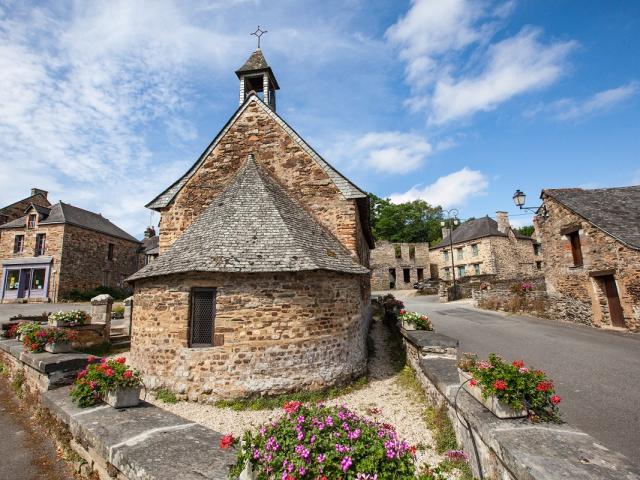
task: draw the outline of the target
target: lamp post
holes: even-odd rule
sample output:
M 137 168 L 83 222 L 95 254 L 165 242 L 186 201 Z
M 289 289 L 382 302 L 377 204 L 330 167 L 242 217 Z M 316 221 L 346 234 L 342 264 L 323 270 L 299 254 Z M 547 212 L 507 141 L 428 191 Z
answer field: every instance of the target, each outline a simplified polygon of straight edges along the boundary
M 520 209 L 528 210 L 532 211 L 536 214 L 542 214 L 543 217 L 546 217 L 546 208 L 544 204 L 540 206 L 536 207 L 525 207 L 526 198 L 526 194 L 519 189 L 517 189 L 512 198 L 513 198 L 514 204 Z
M 442 212 L 446 215 L 445 220 L 441 221 L 441 226 L 443 227 L 447 226 L 449 231 L 451 264 L 452 277 L 453 283 L 454 297 L 458 296 L 457 295 L 455 272 L 455 268 L 453 252 L 453 247 L 452 234 L 453 230 L 452 225 L 459 225 L 458 215 L 459 213 L 457 209 L 452 209 Z

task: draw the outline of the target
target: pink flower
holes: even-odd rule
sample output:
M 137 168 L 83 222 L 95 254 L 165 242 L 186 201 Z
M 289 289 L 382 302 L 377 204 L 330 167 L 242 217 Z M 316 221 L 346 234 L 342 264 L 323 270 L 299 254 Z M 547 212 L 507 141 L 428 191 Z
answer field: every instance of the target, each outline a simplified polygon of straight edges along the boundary
M 91 381 L 90 380 L 89 385 L 92 390 L 96 390 L 95 389 L 97 385 L 97 382 L 93 381 Z
M 129 370 L 127 370 L 123 373 L 123 377 L 126 379 L 130 379 L 133 375 L 133 371 Z
M 124 357 L 120 357 L 116 359 L 116 362 L 121 364 L 125 364 L 126 362 L 126 358 Z
M 283 409 L 288 413 L 294 413 L 298 411 L 302 404 L 301 402 L 297 401 L 289 401 L 284 404 Z
M 342 459 L 341 464 L 341 468 L 343 472 L 346 472 L 351 466 L 353 462 L 352 461 L 351 457 L 347 456 L 346 456 Z
M 114 370 L 111 368 L 107 368 L 104 370 L 104 374 L 108 377 L 112 377 L 114 374 Z

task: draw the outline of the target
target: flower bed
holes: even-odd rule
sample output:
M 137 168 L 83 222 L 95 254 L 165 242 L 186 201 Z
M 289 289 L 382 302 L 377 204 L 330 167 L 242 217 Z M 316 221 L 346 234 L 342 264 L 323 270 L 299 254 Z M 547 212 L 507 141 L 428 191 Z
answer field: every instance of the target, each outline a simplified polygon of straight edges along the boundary
M 109 392 L 113 392 L 119 389 L 139 389 L 142 385 L 142 380 L 140 374 L 126 364 L 126 359 L 122 357 L 112 360 L 108 360 L 105 358 L 99 360 L 91 355 L 88 359 L 89 365 L 78 374 L 70 394 L 74 401 L 81 407 L 88 407 L 94 405 L 100 400 L 106 398 Z
M 77 337 L 77 333 L 63 328 L 53 327 L 45 327 L 37 323 L 26 322 L 21 324 L 17 327 L 16 332 L 22 336 L 24 346 L 30 351 L 36 353 L 43 352 L 47 345 L 67 343 L 74 341 Z
M 49 315 L 48 320 L 49 325 L 56 326 L 73 326 L 84 325 L 89 323 L 91 317 L 85 312 L 80 310 L 74 310 L 72 311 L 61 311 L 53 313 Z
M 464 372 L 468 372 L 472 377 L 469 383 L 472 387 L 479 387 L 485 400 L 492 396 L 517 411 L 526 409 L 530 420 L 535 421 L 561 422 L 558 407 L 561 399 L 555 392 L 553 382 L 547 378 L 545 372 L 526 367 L 523 361 L 519 360 L 508 363 L 494 353 L 490 354 L 487 360 L 478 361 L 476 354 L 466 353 L 457 365 Z
M 403 328 L 407 330 L 413 330 L 411 329 L 419 330 L 434 331 L 433 325 L 429 318 L 425 315 L 417 312 L 409 312 L 403 309 L 401 309 L 398 318 L 402 323 Z
M 261 427 L 258 433 L 246 432 L 238 449 L 237 463 L 232 470 L 232 477 L 236 478 L 246 469 L 253 472 L 253 479 L 317 479 L 322 480 L 345 479 L 375 479 L 380 478 L 413 479 L 415 474 L 414 456 L 416 448 L 399 439 L 392 426 L 359 416 L 345 407 L 328 407 L 321 405 L 304 405 L 299 402 L 289 402 L 284 405 L 285 413 L 277 420 Z M 232 436 L 225 436 L 221 442 L 221 448 L 227 448 L 238 443 Z

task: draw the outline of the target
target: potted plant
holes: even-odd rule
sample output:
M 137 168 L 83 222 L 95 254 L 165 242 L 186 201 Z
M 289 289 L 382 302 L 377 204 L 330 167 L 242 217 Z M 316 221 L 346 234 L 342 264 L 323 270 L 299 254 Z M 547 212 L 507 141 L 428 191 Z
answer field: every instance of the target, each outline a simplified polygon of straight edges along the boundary
M 72 349 L 71 344 L 77 337 L 77 332 L 68 329 L 55 327 L 50 327 L 45 329 L 46 339 L 45 351 L 56 354 L 59 353 L 69 353 Z
M 528 417 L 533 421 L 560 422 L 560 416 L 558 408 L 561 398 L 556 394 L 552 381 L 547 378 L 545 372 L 527 367 L 521 359 L 508 363 L 494 353 L 489 354 L 488 359 L 479 361 L 475 354 L 466 353 L 458 363 L 458 369 L 462 388 L 499 418 L 515 418 Z
M 237 461 L 231 472 L 231 477 L 245 480 L 260 478 L 360 479 L 389 478 L 407 480 L 415 478 L 415 447 L 400 439 L 392 426 L 373 419 L 362 417 L 344 407 L 329 407 L 318 404 L 305 404 L 295 401 L 284 404 L 284 413 L 275 421 L 265 424 L 255 433 L 247 431 L 240 443 L 231 436 L 224 436 L 219 444 L 222 449 L 237 445 Z
M 22 341 L 24 346 L 31 352 L 35 353 L 39 353 L 44 352 L 47 341 L 47 334 L 44 328 L 38 324 L 32 323 L 30 327 L 26 332 L 22 334 Z
M 71 397 L 82 407 L 94 405 L 100 398 L 115 408 L 125 408 L 137 406 L 140 402 L 140 394 L 143 385 L 140 373 L 126 365 L 125 357 L 109 360 L 104 358 L 99 361 L 94 357 L 89 356 L 87 368 L 79 372 L 70 393 Z
M 400 321 L 403 329 L 408 330 L 417 330 L 434 331 L 433 326 L 430 320 L 426 315 L 415 312 L 409 312 L 403 309 L 401 309 L 398 318 Z
M 60 311 L 53 313 L 48 316 L 48 325 L 55 327 L 60 327 L 75 326 L 89 324 L 91 317 L 85 312 L 81 310 L 74 310 L 70 311 Z
M 19 341 L 24 341 L 26 335 L 37 331 L 42 328 L 40 324 L 36 322 L 29 322 L 25 321 L 18 324 L 16 331 L 17 337 Z

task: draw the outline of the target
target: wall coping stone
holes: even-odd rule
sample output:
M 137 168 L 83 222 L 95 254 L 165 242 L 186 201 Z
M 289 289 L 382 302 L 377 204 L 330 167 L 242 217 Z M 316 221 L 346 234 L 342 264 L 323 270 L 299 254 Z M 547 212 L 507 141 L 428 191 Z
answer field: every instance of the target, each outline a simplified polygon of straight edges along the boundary
M 13 339 L 0 340 L 0 349 L 13 356 L 21 362 L 42 374 L 49 376 L 60 373 L 76 372 L 84 368 L 88 363 L 87 359 L 89 355 L 82 353 L 69 353 L 55 354 L 47 352 L 37 353 L 29 352 L 21 341 Z
M 462 389 L 458 395 L 459 383 L 456 360 L 448 358 L 428 357 L 420 359 L 420 368 L 425 375 L 452 406 L 457 405 L 459 415 L 466 420 L 473 431 L 493 450 L 517 480 L 548 480 L 574 478 L 584 480 L 640 480 L 640 467 L 634 465 L 628 458 L 601 445 L 588 434 L 565 424 L 534 424 L 525 419 L 500 420 Z M 474 452 L 467 452 L 473 456 Z
M 130 296 L 123 300 L 123 304 L 126 306 L 128 305 L 132 305 L 133 301 L 133 296 Z
M 457 348 L 459 344 L 459 340 L 433 331 L 419 330 L 410 330 L 400 329 L 400 332 L 411 344 L 420 349 L 432 347 Z
M 144 402 L 139 407 L 119 410 L 103 405 L 83 409 L 76 406 L 69 396 L 69 386 L 44 393 L 41 402 L 61 421 L 67 425 L 73 436 L 94 451 L 121 472 L 128 479 L 140 479 L 151 480 L 173 478 L 184 480 L 200 480 L 204 479 L 221 480 L 228 478 L 228 467 L 235 463 L 236 454 L 234 449 L 222 450 L 219 445 L 222 434 Z
M 114 298 L 108 294 L 101 294 L 91 299 L 91 305 L 101 305 L 112 304 L 114 300 Z

